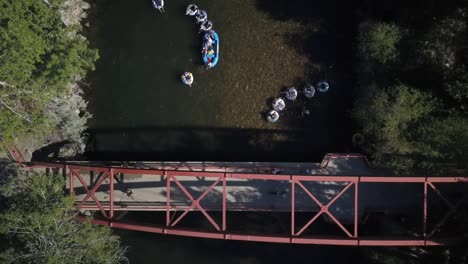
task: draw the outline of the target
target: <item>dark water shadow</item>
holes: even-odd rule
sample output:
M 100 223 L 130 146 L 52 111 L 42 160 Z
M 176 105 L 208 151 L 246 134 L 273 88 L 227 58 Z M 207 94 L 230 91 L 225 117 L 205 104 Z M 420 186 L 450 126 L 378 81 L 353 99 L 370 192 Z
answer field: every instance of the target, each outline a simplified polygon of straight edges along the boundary
M 299 32 L 288 33 L 283 36 L 287 44 L 301 54 L 305 55 L 313 65 L 306 65 L 304 70 L 311 78 L 303 80 L 298 80 L 293 84 L 299 91 L 308 83 L 315 85 L 320 80 L 326 79 L 330 84 L 330 90 L 327 94 L 317 93 L 313 99 L 306 99 L 300 94 L 296 102 L 287 104 L 288 111 L 283 114 L 284 120 L 292 127 L 326 129 L 332 132 L 341 152 L 351 150 L 351 137 L 354 125 L 349 115 L 353 102 L 353 94 L 356 83 L 356 77 L 355 67 L 356 63 L 355 52 L 355 39 L 357 32 L 358 19 L 357 10 L 361 1 L 334 0 L 330 1 L 304 0 L 279 0 L 274 2 L 263 0 L 256 0 L 256 7 L 260 10 L 267 13 L 275 20 L 286 21 L 290 20 L 300 22 L 304 28 Z M 316 116 L 315 110 L 327 116 Z M 312 114 L 304 116 L 304 110 L 308 110 Z M 324 112 L 319 110 L 324 107 L 328 110 Z
M 297 161 L 319 162 L 326 152 L 341 150 L 329 147 L 335 145 L 334 138 L 328 135 L 333 132 L 322 130 L 313 131 L 307 130 L 292 131 L 288 130 L 249 129 L 235 128 L 201 127 L 148 127 L 128 128 L 113 128 L 93 129 L 88 131 L 89 141 L 85 155 L 90 160 L 118 161 L 131 160 L 139 161 L 144 160 L 178 161 Z M 322 138 L 324 140 L 311 140 L 312 136 Z

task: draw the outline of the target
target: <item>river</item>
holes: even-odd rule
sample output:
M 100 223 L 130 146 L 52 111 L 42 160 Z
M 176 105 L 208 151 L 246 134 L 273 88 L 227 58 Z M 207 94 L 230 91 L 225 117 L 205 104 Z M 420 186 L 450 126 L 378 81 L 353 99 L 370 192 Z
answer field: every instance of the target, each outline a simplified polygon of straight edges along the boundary
M 89 77 L 90 88 L 87 92 L 90 111 L 94 116 L 89 125 L 90 142 L 86 151 L 89 159 L 134 160 L 300 161 L 319 161 L 326 152 L 345 152 L 351 149 L 351 124 L 348 113 L 350 107 L 353 83 L 351 46 L 346 38 L 352 33 L 347 23 L 337 23 L 350 17 L 343 8 L 334 9 L 335 1 L 325 4 L 320 1 L 285 1 L 243 0 L 227 1 L 205 0 L 196 4 L 206 11 L 220 37 L 220 62 L 214 69 L 206 70 L 201 61 L 201 35 L 193 18 L 184 15 L 188 0 L 169 0 L 163 15 L 152 9 L 150 0 L 100 0 L 93 3 L 90 17 L 91 25 L 88 34 L 92 45 L 100 50 L 100 58 L 93 73 Z M 318 93 L 313 99 L 305 99 L 301 94 L 296 102 L 288 103 L 278 123 L 269 123 L 264 119 L 273 98 L 286 88 L 293 85 L 301 89 L 308 83 L 315 83 L 322 79 L 329 80 L 331 87 L 328 93 Z M 180 75 L 185 71 L 193 72 L 196 79 L 192 88 L 182 85 Z M 310 111 L 309 115 L 302 115 L 304 109 Z
M 88 79 L 90 85 L 86 92 L 92 119 L 89 125 L 88 159 L 105 160 L 295 161 L 318 162 L 326 152 L 347 152 L 351 150 L 352 125 L 349 119 L 353 82 L 351 46 L 349 40 L 353 33 L 352 23 L 345 22 L 351 17 L 346 8 L 351 1 L 279 0 L 203 0 L 195 3 L 206 11 L 221 39 L 220 60 L 215 69 L 205 70 L 201 60 L 201 35 L 193 18 L 184 15 L 188 0 L 167 0 L 164 15 L 154 10 L 149 0 L 100 0 L 93 2 L 89 19 L 91 26 L 86 32 L 92 46 L 99 49 L 100 57 Z M 118 231 L 129 250 L 128 255 L 132 263 L 297 263 L 301 262 L 354 263 L 358 252 L 354 248 L 298 245 L 288 245 L 212 240 L 166 236 L 126 231 Z M 332 88 L 326 93 L 317 93 L 313 99 L 306 99 L 302 96 L 294 103 L 287 102 L 287 107 L 277 124 L 268 123 L 264 118 L 273 98 L 287 87 L 295 86 L 300 89 L 309 83 L 315 83 L 322 79 L 328 80 Z M 180 74 L 185 71 L 193 72 L 195 79 L 193 87 L 189 88 L 181 83 Z M 304 110 L 308 110 L 311 114 L 303 115 Z
M 272 243 L 263 243 L 213 240 L 172 236 L 166 236 L 144 233 L 139 233 L 127 231 L 117 231 L 122 238 L 125 245 L 129 246 L 127 255 L 132 263 L 160 263 L 183 264 L 192 263 L 215 264 L 219 263 L 228 264 L 274 264 L 297 263 L 359 263 L 359 253 L 356 248 L 348 247 L 319 246 L 309 245 L 287 245 Z

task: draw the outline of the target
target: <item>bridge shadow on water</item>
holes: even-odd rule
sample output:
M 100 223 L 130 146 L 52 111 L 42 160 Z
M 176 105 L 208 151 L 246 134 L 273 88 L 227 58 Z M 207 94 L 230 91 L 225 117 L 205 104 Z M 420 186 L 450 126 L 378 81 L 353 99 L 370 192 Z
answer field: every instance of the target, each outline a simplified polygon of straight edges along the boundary
M 113 128 L 93 129 L 88 131 L 89 139 L 85 155 L 88 160 L 119 161 L 131 160 L 140 161 L 144 160 L 175 161 L 280 161 L 284 162 L 293 161 L 320 161 L 326 152 L 343 151 L 344 140 L 339 138 L 336 140 L 330 135 L 336 132 L 317 129 L 313 130 L 282 131 L 261 129 L 219 128 L 189 127 L 139 127 L 137 128 Z M 330 146 L 340 146 L 335 148 Z

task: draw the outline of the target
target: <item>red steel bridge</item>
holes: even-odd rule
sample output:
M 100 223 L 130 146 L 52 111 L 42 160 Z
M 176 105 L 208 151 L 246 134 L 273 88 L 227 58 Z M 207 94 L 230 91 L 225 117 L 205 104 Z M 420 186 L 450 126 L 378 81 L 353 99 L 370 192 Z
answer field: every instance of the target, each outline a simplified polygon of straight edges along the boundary
M 353 246 L 434 246 L 455 243 L 464 237 L 460 234 L 461 224 L 457 220 L 457 214 L 468 199 L 468 177 L 390 177 L 382 175 L 372 175 L 373 171 L 337 175 L 330 172 L 330 165 L 336 159 L 346 160 L 355 159 L 362 161 L 366 157 L 349 154 L 328 154 L 320 164 L 313 165 L 249 164 L 182 163 L 155 162 L 141 163 L 54 162 L 46 163 L 24 163 L 17 150 L 9 150 L 25 169 L 39 170 L 44 169 L 67 178 L 67 191 L 76 197 L 78 209 L 83 213 L 79 220 L 116 228 L 163 234 L 217 239 L 300 244 L 340 245 Z M 246 228 L 240 231 L 239 226 L 243 225 L 232 213 L 232 212 L 262 212 L 265 219 L 261 220 L 269 223 L 275 212 L 284 215 L 280 222 L 283 226 L 282 232 L 260 232 Z M 390 218 L 403 207 L 405 213 L 399 213 L 399 222 L 406 222 L 408 230 L 391 235 L 392 227 L 377 224 L 380 228 L 375 236 L 368 231 L 377 225 L 368 222 L 385 222 L 384 217 Z M 157 212 L 163 216 L 160 222 L 153 221 L 153 215 L 146 217 L 145 221 L 129 220 L 122 216 L 129 212 Z M 206 224 L 201 227 L 187 227 L 180 224 L 191 214 Z M 337 227 L 335 231 L 328 233 L 329 228 L 321 228 L 325 225 Z

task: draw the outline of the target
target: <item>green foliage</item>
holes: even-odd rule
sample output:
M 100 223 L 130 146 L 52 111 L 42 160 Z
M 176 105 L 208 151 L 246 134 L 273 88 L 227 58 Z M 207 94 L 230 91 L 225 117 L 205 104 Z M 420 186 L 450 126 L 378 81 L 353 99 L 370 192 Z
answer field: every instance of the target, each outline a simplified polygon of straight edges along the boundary
M 52 6 L 47 5 L 45 1 L 25 0 L 0 0 L 1 11 L 0 22 L 0 131 L 4 139 L 10 139 L 15 135 L 26 133 L 41 135 L 45 129 L 51 130 L 52 126 L 48 126 L 44 120 L 38 117 L 43 115 L 44 107 L 55 98 L 70 93 L 67 86 L 75 75 L 84 76 L 88 70 L 92 70 L 94 61 L 98 58 L 97 51 L 89 48 L 88 43 L 82 36 L 78 35 L 76 28 L 67 27 L 62 23 L 59 8 L 63 1 L 50 1 Z
M 397 45 L 402 37 L 402 33 L 399 27 L 395 24 L 368 22 L 364 22 L 359 25 L 359 37 L 358 35 L 359 54 L 364 63 L 373 63 L 386 64 L 395 61 L 399 55 Z
M 468 121 L 465 117 L 457 115 L 449 116 L 442 115 L 438 110 L 442 105 L 423 91 L 401 85 L 385 89 L 379 89 L 370 97 L 368 102 L 357 105 L 353 114 L 362 127 L 362 131 L 366 138 L 365 149 L 371 155 L 374 165 L 393 169 L 400 173 L 409 173 L 421 170 L 436 173 L 447 173 L 451 167 L 460 169 L 465 168 L 468 161 L 465 155 L 468 151 Z
M 466 20 L 467 16 L 466 11 L 462 9 L 457 9 L 453 15 L 444 17 L 436 21 L 432 27 L 425 33 L 421 40 L 417 41 L 416 51 L 420 54 L 422 59 L 437 70 L 445 74 L 454 69 L 457 62 L 457 53 L 466 47 L 464 43 L 467 26 Z
M 372 95 L 367 103 L 358 105 L 355 109 L 354 115 L 363 128 L 363 133 L 366 137 L 366 149 L 370 152 L 376 165 L 384 167 L 391 167 L 401 171 L 404 171 L 414 166 L 414 161 L 407 158 L 410 155 L 419 155 L 427 157 L 440 157 L 441 153 L 434 149 L 429 145 L 416 141 L 418 136 L 413 133 L 415 127 L 418 127 L 422 122 L 426 121 L 437 106 L 436 101 L 428 95 L 415 89 L 402 85 L 397 85 L 386 90 L 380 89 L 376 90 L 373 96 Z
M 397 25 L 381 22 L 364 22 L 360 24 L 358 37 L 359 57 L 361 64 L 358 71 L 359 85 L 358 96 L 353 114 L 361 128 L 359 132 L 365 136 L 363 148 L 376 166 L 390 168 L 398 173 L 419 174 L 466 174 L 468 159 L 463 154 L 468 152 L 468 54 L 467 50 L 468 6 L 459 6 L 449 6 L 442 12 L 428 8 L 424 14 L 434 20 L 422 21 L 405 16 L 409 15 L 396 7 L 394 15 L 406 23 Z M 387 67 L 389 62 L 393 62 L 399 67 Z M 412 83 L 410 88 L 399 83 Z
M 57 140 L 66 139 L 71 142 L 74 143 L 61 148 L 61 157 L 68 157 L 78 153 L 83 153 L 85 146 L 85 137 L 83 134 L 87 127 L 86 124 L 91 115 L 86 111 L 87 103 L 82 96 L 82 92 L 79 88 L 76 92 L 68 96 L 57 98 L 53 100 L 53 103 L 48 105 L 45 110 L 45 114 L 50 121 L 57 129 Z
M 2 241 L 0 263 L 116 263 L 126 260 L 123 256 L 124 252 L 120 247 L 119 239 L 112 235 L 110 228 L 97 226 L 87 223 L 78 223 L 73 220 L 77 213 L 73 208 L 73 198 L 63 196 L 63 178 L 40 174 L 34 174 L 22 179 L 16 178 L 3 187 L 3 193 L 7 198 L 9 207 L 0 217 L 0 237 Z

